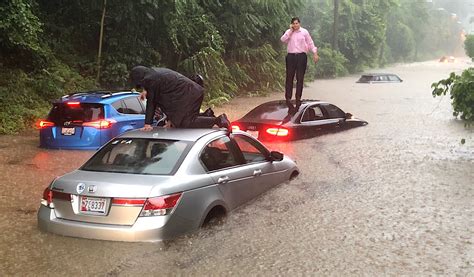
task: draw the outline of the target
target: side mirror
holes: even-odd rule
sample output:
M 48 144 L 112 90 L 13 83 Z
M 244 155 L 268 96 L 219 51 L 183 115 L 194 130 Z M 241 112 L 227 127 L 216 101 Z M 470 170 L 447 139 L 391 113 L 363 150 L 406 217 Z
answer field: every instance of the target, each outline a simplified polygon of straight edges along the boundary
M 350 113 L 346 113 L 345 115 L 345 119 L 350 119 L 354 116 Z
M 270 160 L 273 161 L 281 161 L 283 160 L 284 154 L 281 153 L 277 151 L 271 151 L 270 154 Z

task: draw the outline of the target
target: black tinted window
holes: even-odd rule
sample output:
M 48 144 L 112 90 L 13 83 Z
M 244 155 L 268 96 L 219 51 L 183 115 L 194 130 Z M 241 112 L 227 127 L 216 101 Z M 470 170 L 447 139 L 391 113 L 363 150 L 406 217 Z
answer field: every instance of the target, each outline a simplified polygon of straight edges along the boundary
M 266 161 L 266 157 L 269 153 L 268 152 L 261 144 L 254 140 L 248 137 L 241 135 L 237 135 L 233 137 L 236 143 L 242 152 L 244 158 L 247 163 Z
M 326 111 L 328 112 L 329 118 L 345 118 L 345 114 L 342 110 L 335 106 L 331 104 L 327 104 L 329 105 L 325 105 Z
M 308 121 L 312 121 L 324 119 L 324 116 L 322 111 L 319 106 L 313 106 L 306 109 L 304 114 L 302 118 L 302 122 Z
M 94 121 L 99 120 L 104 118 L 103 104 L 98 104 L 80 103 L 72 102 L 70 103 L 60 103 L 54 104 L 48 116 L 48 120 L 53 122 L 57 124 L 62 124 L 67 121 L 73 123 L 78 123 Z
M 143 114 L 144 112 L 140 103 L 139 102 L 138 97 L 132 97 L 124 99 L 124 104 L 125 102 L 126 109 L 124 113 L 129 114 Z
M 273 105 L 264 105 L 256 107 L 256 108 L 249 112 L 247 116 L 250 117 L 257 119 L 276 120 L 280 121 L 284 119 L 288 114 L 288 107 L 284 104 L 278 105 L 280 104 L 277 104 Z
M 208 171 L 218 170 L 238 165 L 239 163 L 236 158 L 234 154 L 230 149 L 231 149 L 230 139 L 227 137 L 223 137 L 213 141 L 206 146 L 201 154 L 200 158 L 203 163 Z

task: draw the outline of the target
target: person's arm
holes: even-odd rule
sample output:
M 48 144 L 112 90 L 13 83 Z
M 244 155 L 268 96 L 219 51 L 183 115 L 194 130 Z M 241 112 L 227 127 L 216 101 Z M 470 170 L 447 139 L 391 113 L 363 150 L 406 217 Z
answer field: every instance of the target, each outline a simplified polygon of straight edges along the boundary
M 146 94 L 146 98 L 147 100 L 146 105 L 145 120 L 145 124 L 143 130 L 148 131 L 152 129 L 151 123 L 152 124 L 153 122 L 153 118 L 155 113 L 156 105 L 154 97 L 155 99 L 155 93 L 147 91 Z
M 313 41 L 308 31 L 307 33 L 306 31 L 305 36 L 305 41 L 308 49 L 310 49 L 313 53 L 313 60 L 316 64 L 317 61 L 318 63 L 319 57 L 317 53 L 317 47 L 315 46 Z
M 290 38 L 292 33 L 293 33 L 293 29 L 291 28 L 286 31 L 285 32 L 280 39 L 282 42 L 287 43 L 289 39 Z

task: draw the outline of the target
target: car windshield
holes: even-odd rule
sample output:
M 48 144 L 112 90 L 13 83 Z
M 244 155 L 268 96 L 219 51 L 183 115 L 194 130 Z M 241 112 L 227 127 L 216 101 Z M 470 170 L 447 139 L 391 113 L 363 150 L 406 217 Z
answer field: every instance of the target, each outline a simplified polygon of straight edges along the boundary
M 90 171 L 111 172 L 137 174 L 162 175 L 171 175 L 178 168 L 185 156 L 191 146 L 191 142 L 185 141 L 166 140 L 137 138 L 120 138 L 110 142 L 91 158 L 80 170 Z
M 48 116 L 48 120 L 53 122 L 57 124 L 62 124 L 65 122 L 69 121 L 72 123 L 77 123 L 88 122 L 103 119 L 104 117 L 104 109 L 102 104 L 84 103 L 71 102 L 69 103 L 58 103 L 54 104 Z
M 288 116 L 288 108 L 286 104 L 276 103 L 274 104 L 266 105 L 262 105 L 255 108 L 249 112 L 246 116 L 247 117 L 264 120 L 270 120 L 281 121 L 286 117 Z

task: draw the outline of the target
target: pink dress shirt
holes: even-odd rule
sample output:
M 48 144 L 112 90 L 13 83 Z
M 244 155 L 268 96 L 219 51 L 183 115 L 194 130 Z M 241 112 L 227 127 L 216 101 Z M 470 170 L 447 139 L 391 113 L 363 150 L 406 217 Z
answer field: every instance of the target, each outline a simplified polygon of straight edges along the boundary
M 291 32 L 291 29 L 289 29 L 285 32 L 281 38 L 281 41 L 288 44 L 287 49 L 287 53 L 306 53 L 310 50 L 316 54 L 317 52 L 317 48 L 314 43 L 308 31 L 301 27 L 296 31 Z

